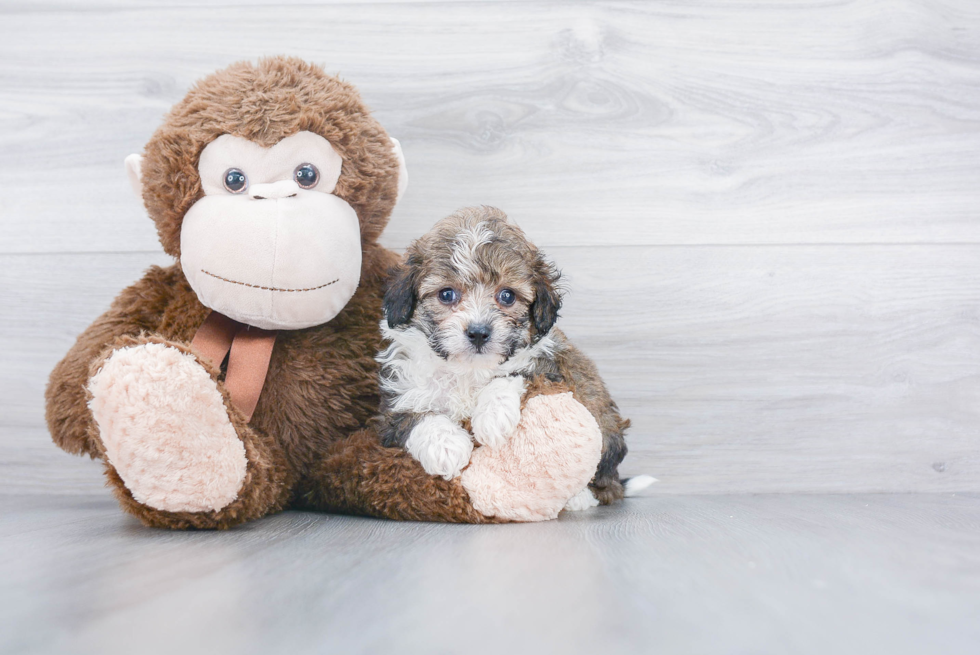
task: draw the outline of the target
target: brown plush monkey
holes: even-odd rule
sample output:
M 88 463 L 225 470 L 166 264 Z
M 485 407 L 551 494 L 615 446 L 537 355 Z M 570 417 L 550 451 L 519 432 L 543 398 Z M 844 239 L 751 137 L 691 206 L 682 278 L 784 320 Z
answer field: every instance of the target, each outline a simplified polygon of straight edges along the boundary
M 87 329 L 52 374 L 47 391 L 47 421 L 55 443 L 66 451 L 104 459 L 107 478 L 123 508 L 148 525 L 175 528 L 225 528 L 287 508 L 339 511 L 400 519 L 480 522 L 547 519 L 588 482 L 598 457 L 598 428 L 568 393 L 538 398 L 538 423 L 552 416 L 568 422 L 562 457 L 532 461 L 551 446 L 543 442 L 522 453 L 521 440 L 536 436 L 516 434 L 512 449 L 489 458 L 481 488 L 428 475 L 409 454 L 383 446 L 366 423 L 378 410 L 377 363 L 384 277 L 398 257 L 376 244 L 406 179 L 400 149 L 371 116 L 354 88 L 305 61 L 276 57 L 256 64 L 238 63 L 201 81 L 171 110 L 140 156 L 126 159 L 130 177 L 156 225 L 163 249 L 177 260 L 170 268 L 154 267 L 116 298 L 109 310 Z M 540 479 L 553 497 L 527 500 Z

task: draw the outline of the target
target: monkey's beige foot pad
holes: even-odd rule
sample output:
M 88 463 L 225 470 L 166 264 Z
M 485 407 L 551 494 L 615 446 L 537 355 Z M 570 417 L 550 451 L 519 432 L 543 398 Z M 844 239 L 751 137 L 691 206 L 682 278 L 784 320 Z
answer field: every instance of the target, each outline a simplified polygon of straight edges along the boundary
M 160 343 L 150 343 L 118 349 L 112 353 L 89 383 L 91 398 L 89 405 L 99 429 L 106 456 L 136 500 L 158 510 L 197 512 L 218 510 L 232 502 L 238 495 L 246 474 L 247 462 L 244 447 L 231 422 L 222 396 L 210 374 L 190 355 Z
M 526 404 L 516 431 L 503 445 L 497 448 L 481 447 L 475 450 L 468 466 L 461 474 L 461 483 L 469 495 L 473 507 L 483 514 L 518 521 L 537 521 L 555 518 L 569 499 L 585 488 L 594 475 L 601 456 L 602 435 L 594 417 L 568 393 L 533 397 Z

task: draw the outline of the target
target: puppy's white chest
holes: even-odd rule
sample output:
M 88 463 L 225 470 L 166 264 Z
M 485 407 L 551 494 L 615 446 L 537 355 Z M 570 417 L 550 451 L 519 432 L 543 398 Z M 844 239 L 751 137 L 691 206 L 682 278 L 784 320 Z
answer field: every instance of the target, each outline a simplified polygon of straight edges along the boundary
M 475 408 L 480 392 L 492 378 L 491 374 L 474 375 L 470 372 L 463 372 L 444 369 L 439 369 L 429 378 L 430 382 L 426 385 L 430 411 L 446 415 L 455 421 L 459 422 L 471 417 Z
M 482 392 L 489 385 L 498 385 L 504 396 L 511 397 L 498 403 L 507 408 L 508 417 L 516 404 L 519 410 L 520 397 L 524 390 L 523 381 L 514 375 L 532 369 L 536 357 L 550 357 L 556 344 L 550 336 L 544 336 L 536 345 L 521 350 L 504 362 L 495 366 L 483 366 L 444 360 L 432 350 L 425 335 L 416 328 L 398 330 L 389 328 L 383 319 L 380 326 L 382 333 L 391 343 L 376 359 L 382 364 L 381 386 L 387 398 L 390 411 L 420 414 L 433 413 L 443 415 L 458 423 L 470 418 L 481 411 L 479 405 Z M 501 383 L 508 378 L 515 378 L 509 385 Z

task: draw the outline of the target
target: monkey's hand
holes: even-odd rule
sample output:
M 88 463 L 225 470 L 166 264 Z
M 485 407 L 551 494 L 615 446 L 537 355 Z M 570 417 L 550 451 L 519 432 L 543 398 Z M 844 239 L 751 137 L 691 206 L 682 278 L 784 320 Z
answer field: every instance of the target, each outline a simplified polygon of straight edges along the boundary
M 519 375 L 493 379 L 478 395 L 476 405 L 471 421 L 474 437 L 480 444 L 493 448 L 501 447 L 514 432 L 521 418 L 521 401 L 525 388 L 524 378 Z

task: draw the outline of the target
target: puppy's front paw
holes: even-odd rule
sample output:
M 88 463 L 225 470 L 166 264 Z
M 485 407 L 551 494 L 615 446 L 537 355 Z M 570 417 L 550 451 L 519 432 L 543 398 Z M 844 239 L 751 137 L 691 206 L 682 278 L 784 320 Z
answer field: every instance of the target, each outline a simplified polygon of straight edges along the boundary
M 425 471 L 431 475 L 440 475 L 448 480 L 456 477 L 469 462 L 473 447 L 469 433 L 443 415 L 429 415 L 422 419 L 412 430 L 405 444 L 406 450 L 421 464 Z
M 520 375 L 493 379 L 480 393 L 471 420 L 474 437 L 479 443 L 492 448 L 500 447 L 514 432 L 521 418 L 521 398 L 525 388 L 525 381 Z

